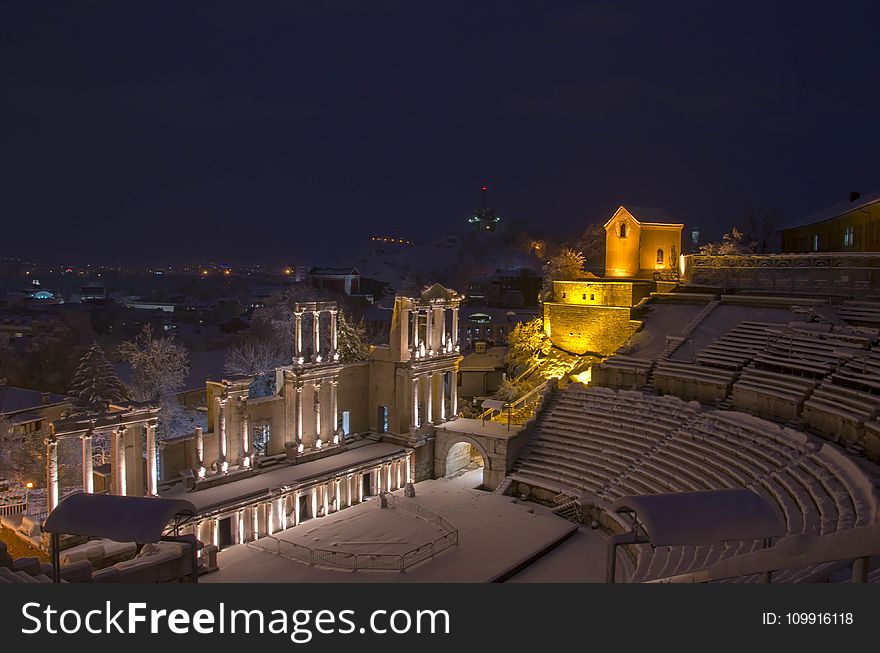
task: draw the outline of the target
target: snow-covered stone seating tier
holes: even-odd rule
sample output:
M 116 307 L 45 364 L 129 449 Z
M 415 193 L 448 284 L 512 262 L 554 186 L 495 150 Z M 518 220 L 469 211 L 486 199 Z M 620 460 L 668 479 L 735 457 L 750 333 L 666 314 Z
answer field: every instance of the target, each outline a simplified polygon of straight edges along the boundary
M 877 517 L 878 501 L 871 478 L 839 447 L 815 437 L 754 416 L 737 412 L 706 409 L 696 402 L 685 402 L 675 397 L 574 385 L 562 392 L 535 425 L 536 430 L 519 459 L 510 478 L 521 492 L 531 487 L 586 498 L 600 508 L 624 495 L 692 491 L 745 487 L 762 495 L 784 515 L 788 534 L 820 535 L 874 522 Z M 746 553 L 762 545 L 757 541 L 719 543 L 709 547 L 642 547 L 632 581 L 647 580 L 700 569 L 724 557 Z M 779 581 L 807 580 L 829 575 L 832 565 L 780 572 L 775 579 Z
M 778 324 L 744 321 L 739 324 L 713 343 L 702 350 L 696 357 L 696 362 L 709 366 L 736 370 L 740 369 L 753 359 L 755 355 L 781 334 L 784 327 Z

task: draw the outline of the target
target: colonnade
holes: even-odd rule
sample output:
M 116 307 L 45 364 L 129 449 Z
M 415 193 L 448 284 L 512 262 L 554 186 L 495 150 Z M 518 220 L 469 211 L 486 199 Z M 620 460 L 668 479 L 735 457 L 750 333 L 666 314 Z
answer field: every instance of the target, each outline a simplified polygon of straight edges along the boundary
M 280 495 L 258 501 L 229 513 L 222 513 L 208 517 L 193 527 L 194 533 L 201 541 L 221 546 L 219 539 L 220 521 L 232 518 L 234 543 L 241 543 L 258 539 L 298 525 L 309 519 L 323 517 L 363 502 L 367 495 L 377 495 L 399 489 L 409 482 L 413 482 L 414 466 L 413 451 L 403 456 L 364 468 L 331 475 L 318 482 L 292 489 Z
M 140 434 L 145 435 L 146 470 L 144 491 L 146 496 L 158 496 L 158 466 L 159 448 L 156 437 L 157 419 L 142 419 L 110 425 L 77 424 L 68 431 L 53 424 L 46 440 L 47 509 L 50 513 L 60 502 L 60 482 L 58 448 L 62 441 L 80 439 L 81 455 L 82 491 L 86 493 L 94 493 L 94 474 L 93 437 L 98 430 L 110 430 L 112 456 L 111 460 L 112 480 L 111 494 L 122 496 L 140 494 L 141 489 L 129 477 L 127 449 L 135 449 L 135 460 L 140 460 Z M 138 439 L 132 443 L 132 438 Z
M 414 369 L 412 377 L 412 415 L 411 420 L 413 427 L 417 428 L 426 423 L 438 423 L 455 416 L 457 412 L 458 391 L 457 386 L 457 371 L 453 368 L 448 370 L 426 371 L 420 372 Z M 421 413 L 424 405 L 424 414 Z M 447 404 L 449 413 L 447 415 Z
M 409 352 L 412 358 L 422 358 L 451 353 L 458 350 L 458 303 L 434 302 L 422 305 L 416 304 L 402 307 L 400 335 L 401 339 L 400 348 L 402 352 Z M 447 329 L 447 314 L 451 314 L 451 321 Z
M 303 316 L 307 313 L 311 314 L 311 341 L 309 362 L 317 363 L 337 361 L 339 357 L 337 349 L 337 331 L 338 309 L 335 302 L 320 303 L 316 302 L 301 304 L 296 304 L 294 312 L 295 324 L 294 358 L 297 363 L 302 364 L 306 362 L 303 327 Z M 321 315 L 327 312 L 330 317 L 329 334 L 329 350 L 326 357 L 321 338 Z

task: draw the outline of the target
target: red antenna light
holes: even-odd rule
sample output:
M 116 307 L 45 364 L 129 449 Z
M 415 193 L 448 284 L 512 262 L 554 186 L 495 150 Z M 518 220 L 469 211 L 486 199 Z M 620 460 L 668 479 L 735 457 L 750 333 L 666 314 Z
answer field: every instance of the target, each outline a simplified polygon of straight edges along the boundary
M 481 190 L 483 191 L 487 191 L 487 187 L 486 186 L 482 186 Z

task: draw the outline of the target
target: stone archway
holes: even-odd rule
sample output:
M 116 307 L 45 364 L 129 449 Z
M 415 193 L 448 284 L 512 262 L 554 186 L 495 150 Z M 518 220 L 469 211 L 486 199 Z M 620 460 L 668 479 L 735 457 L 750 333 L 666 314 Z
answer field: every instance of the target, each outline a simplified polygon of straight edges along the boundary
M 445 478 L 453 480 L 457 483 L 473 488 L 480 488 L 483 484 L 483 472 L 486 462 L 477 447 L 468 442 L 460 441 L 450 446 L 446 458 L 446 471 Z
M 483 487 L 487 485 L 489 472 L 493 467 L 492 459 L 481 442 L 467 435 L 457 433 L 448 439 L 442 438 L 435 452 L 435 478 L 444 478 L 448 477 L 459 478 L 471 472 L 467 478 L 461 478 L 462 483 L 472 483 L 473 487 Z

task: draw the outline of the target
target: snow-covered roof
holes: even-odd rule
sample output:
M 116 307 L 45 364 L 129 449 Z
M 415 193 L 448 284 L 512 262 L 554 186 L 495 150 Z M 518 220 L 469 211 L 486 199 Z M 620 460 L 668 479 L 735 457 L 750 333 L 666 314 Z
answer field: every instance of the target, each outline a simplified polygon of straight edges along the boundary
M 862 208 L 880 202 L 880 190 L 863 195 L 855 201 L 842 201 L 811 214 L 794 220 L 780 227 L 779 230 L 784 230 L 804 227 L 833 219 Z
M 785 523 L 777 511 L 758 494 L 746 489 L 729 489 L 708 491 L 627 496 L 619 498 L 610 507 L 610 511 L 621 513 L 634 512 L 646 531 L 647 536 L 653 546 L 695 545 L 710 545 L 728 541 L 760 539 L 779 536 L 785 533 Z
M 67 495 L 49 515 L 44 526 L 45 532 L 106 538 L 120 542 L 132 542 L 143 543 L 159 541 L 166 527 L 175 517 L 195 515 L 195 507 L 188 500 L 108 495 L 85 493 Z
M 504 363 L 508 348 L 506 347 L 493 347 L 488 349 L 485 353 L 473 353 L 466 355 L 460 363 L 459 370 L 468 372 L 481 371 L 495 371 L 504 367 Z
M 621 205 L 612 215 L 604 225 L 605 229 L 616 218 L 621 211 L 625 211 L 631 215 L 639 224 L 647 226 L 679 226 L 683 227 L 683 223 L 674 223 L 671 215 L 665 210 L 660 208 L 644 207 L 629 205 Z
M 70 400 L 62 395 L 47 392 L 44 400 L 44 393 L 39 391 L 15 387 L 7 386 L 5 387 L 0 387 L 0 415 L 10 414 L 23 411 L 30 411 L 34 409 L 38 409 L 47 405 L 62 403 Z
M 307 273 L 312 276 L 337 276 L 358 275 L 360 274 L 357 268 L 353 267 L 349 268 L 338 268 L 326 267 L 324 268 L 314 267 Z

